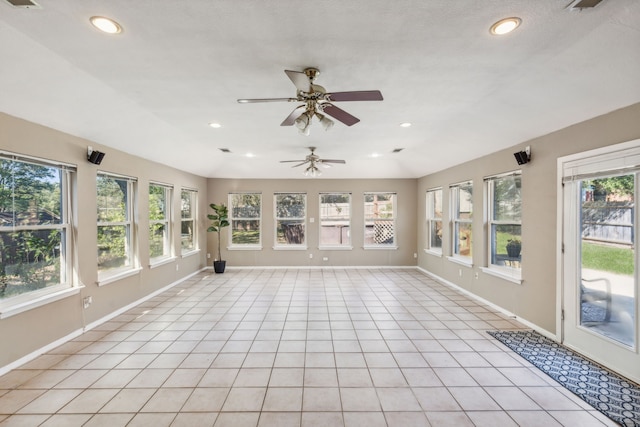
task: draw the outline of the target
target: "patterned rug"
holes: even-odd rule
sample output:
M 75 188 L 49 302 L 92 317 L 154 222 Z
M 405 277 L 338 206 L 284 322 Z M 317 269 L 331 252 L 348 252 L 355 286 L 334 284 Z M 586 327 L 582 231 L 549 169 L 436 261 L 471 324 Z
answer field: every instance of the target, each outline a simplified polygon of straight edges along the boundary
M 494 337 L 599 411 L 622 426 L 640 427 L 640 387 L 634 383 L 585 358 L 573 351 L 533 331 L 487 331 Z

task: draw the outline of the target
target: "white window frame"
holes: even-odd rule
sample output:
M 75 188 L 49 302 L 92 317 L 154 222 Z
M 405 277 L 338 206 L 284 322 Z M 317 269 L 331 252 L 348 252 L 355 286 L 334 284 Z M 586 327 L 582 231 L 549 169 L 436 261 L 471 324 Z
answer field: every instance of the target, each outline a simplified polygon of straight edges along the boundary
M 151 181 L 149 183 L 149 209 L 148 213 L 150 217 L 151 187 L 156 187 L 164 189 L 164 205 L 163 210 L 165 214 L 163 219 L 152 220 L 149 216 L 149 244 L 150 244 L 152 228 L 155 225 L 163 225 L 163 254 L 152 258 L 150 245 L 149 247 L 149 263 L 150 267 L 154 267 L 175 259 L 173 240 L 173 208 L 173 186 L 168 184 Z
M 485 197 L 487 209 L 487 266 L 481 268 L 483 272 L 497 276 L 518 284 L 522 284 L 521 265 L 515 266 L 504 266 L 493 263 L 492 258 L 495 242 L 492 230 L 496 226 L 510 225 L 522 227 L 522 218 L 519 220 L 494 220 L 494 213 L 495 183 L 499 180 L 517 176 L 520 180 L 520 189 L 522 185 L 522 170 L 517 170 L 511 172 L 485 177 Z M 522 205 L 519 210 L 522 214 Z
M 23 293 L 0 300 L 0 320 L 58 300 L 79 293 L 78 283 L 74 274 L 75 264 L 76 238 L 72 224 L 74 215 L 72 197 L 73 180 L 75 179 L 76 167 L 73 165 L 50 161 L 38 158 L 0 151 L 0 158 L 7 161 L 27 163 L 58 169 L 61 174 L 60 202 L 61 214 L 60 222 L 55 224 L 37 225 L 13 225 L 4 227 L 0 226 L 1 232 L 11 232 L 46 230 L 59 230 L 62 248 L 60 252 L 60 283 L 36 290 Z
M 261 192 L 233 192 L 228 194 L 229 218 L 229 222 L 230 224 L 228 232 L 228 240 L 229 244 L 227 248 L 229 250 L 262 250 L 262 244 L 263 231 L 262 226 L 262 209 L 263 201 Z M 260 200 L 259 207 L 259 217 L 234 217 L 233 195 L 252 195 L 259 196 Z M 258 221 L 259 239 L 258 243 L 233 243 L 233 225 L 234 221 Z
M 397 241 L 396 224 L 396 219 L 398 215 L 397 210 L 397 192 L 365 192 L 363 197 L 364 219 L 364 227 L 363 231 L 364 235 L 364 242 L 363 249 L 398 249 Z M 378 195 L 392 195 L 392 218 L 380 218 L 376 219 L 373 217 L 369 218 L 367 211 L 367 196 L 375 196 Z M 388 243 L 367 243 L 367 227 L 369 223 L 373 223 L 374 228 L 372 231 L 375 240 L 375 222 L 377 221 L 383 223 L 387 222 L 391 224 L 392 233 L 392 241 Z M 384 230 L 387 227 L 383 227 Z
M 430 189 L 426 191 L 425 229 L 426 233 L 425 252 L 435 255 L 442 256 L 443 226 L 443 191 L 442 187 Z M 436 230 L 438 222 L 440 225 L 439 229 L 440 231 L 440 247 L 433 246 L 432 243 L 434 226 Z M 438 217 L 436 213 L 437 207 L 437 195 L 439 192 L 440 210 L 440 217 Z
M 308 232 L 307 234 L 308 227 L 306 221 L 307 207 L 307 193 L 301 192 L 275 192 L 273 200 L 274 216 L 274 244 L 273 249 L 278 250 L 307 250 Z M 278 222 L 282 220 L 301 221 L 304 228 L 304 240 L 301 244 L 289 243 L 278 243 Z M 278 196 L 289 195 L 295 195 L 304 195 L 304 203 L 303 216 L 299 217 L 278 217 Z
M 461 193 L 461 189 L 471 187 L 471 194 L 473 194 L 473 181 L 465 181 L 460 183 L 450 185 L 450 189 L 451 219 L 451 258 L 456 261 L 461 262 L 468 265 L 472 265 L 473 261 L 472 243 L 473 239 L 473 222 L 472 218 L 473 214 L 473 199 L 469 200 L 471 211 L 471 218 L 461 218 L 461 203 L 460 199 Z M 469 255 L 460 253 L 460 244 L 461 239 L 459 231 L 462 225 L 470 227 L 471 233 L 471 241 L 469 245 L 471 252 Z
M 336 250 L 349 250 L 353 249 L 351 241 L 352 237 L 351 228 L 352 230 L 352 193 L 348 192 L 323 192 L 319 194 L 319 218 L 318 225 L 319 229 L 318 233 L 319 249 Z M 347 196 L 348 200 L 348 205 L 349 215 L 347 229 L 347 240 L 337 244 L 322 244 L 322 228 L 328 219 L 323 211 L 323 197 L 328 195 Z M 344 226 L 338 226 L 339 232 L 342 239 Z
M 98 285 L 102 286 L 137 273 L 140 271 L 137 247 L 137 236 L 135 224 L 135 212 L 137 192 L 137 179 L 135 178 L 102 171 L 98 171 L 97 176 L 97 180 L 100 176 L 110 179 L 125 181 L 127 194 L 125 195 L 126 201 L 125 213 L 126 217 L 124 221 L 99 221 L 97 218 L 97 227 L 96 232 L 101 227 L 108 227 L 115 226 L 120 227 L 124 226 L 126 231 L 125 253 L 128 259 L 128 265 L 116 268 L 101 270 L 98 265 Z
M 181 225 L 180 230 L 181 236 L 180 245 L 181 257 L 189 256 L 198 252 L 199 250 L 199 241 L 197 216 L 199 199 L 198 190 L 190 188 L 181 188 Z M 182 232 L 183 224 L 191 221 L 192 225 L 192 236 L 193 248 L 184 248 L 182 244 Z M 183 217 L 184 210 L 182 206 L 183 195 L 184 193 L 191 194 L 191 216 L 187 217 Z

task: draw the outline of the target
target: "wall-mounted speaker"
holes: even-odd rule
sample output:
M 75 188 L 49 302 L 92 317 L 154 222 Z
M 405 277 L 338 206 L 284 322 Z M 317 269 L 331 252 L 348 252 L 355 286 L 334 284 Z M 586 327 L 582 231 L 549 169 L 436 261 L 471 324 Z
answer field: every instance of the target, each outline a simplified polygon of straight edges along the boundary
M 106 153 L 95 150 L 94 150 L 90 147 L 89 146 L 87 157 L 88 161 L 93 164 L 100 165 Z
M 521 151 L 514 153 L 514 156 L 519 166 L 527 163 L 530 162 L 531 158 L 531 153 L 530 148 L 528 145 L 525 150 L 526 151 Z

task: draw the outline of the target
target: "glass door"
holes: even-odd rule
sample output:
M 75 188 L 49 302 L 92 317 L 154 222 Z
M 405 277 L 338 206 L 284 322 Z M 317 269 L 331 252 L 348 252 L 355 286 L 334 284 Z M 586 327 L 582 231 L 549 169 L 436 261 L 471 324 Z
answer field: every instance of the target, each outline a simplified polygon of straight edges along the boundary
M 568 346 L 636 381 L 640 381 L 640 357 L 638 351 L 638 305 L 637 301 L 638 279 L 637 269 L 638 255 L 635 249 L 635 239 L 638 216 L 634 205 L 638 194 L 638 172 L 603 171 L 589 170 L 588 173 L 572 177 L 565 176 L 563 190 L 563 238 L 564 250 L 562 266 L 563 270 L 563 342 Z M 607 158 L 602 167 L 611 166 L 611 157 Z M 593 170 L 594 162 L 592 157 L 588 166 Z

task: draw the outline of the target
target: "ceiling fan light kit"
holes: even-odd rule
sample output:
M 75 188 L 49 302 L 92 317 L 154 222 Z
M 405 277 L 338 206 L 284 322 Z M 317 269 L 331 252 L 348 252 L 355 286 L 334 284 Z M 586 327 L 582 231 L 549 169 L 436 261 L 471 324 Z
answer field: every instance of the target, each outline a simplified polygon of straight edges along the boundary
M 280 126 L 296 126 L 302 134 L 309 135 L 309 129 L 313 116 L 317 117 L 322 127 L 328 131 L 335 123 L 325 115 L 328 115 L 348 126 L 352 126 L 361 120 L 334 105 L 333 102 L 352 101 L 382 101 L 383 97 L 379 90 L 340 92 L 327 93 L 324 87 L 313 83 L 320 72 L 317 68 L 306 68 L 303 72 L 289 70 L 285 70 L 285 72 L 297 89 L 295 98 L 238 99 L 238 103 L 281 102 L 301 102 L 302 104 L 295 108 L 291 114 L 282 122 Z

